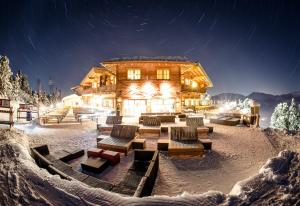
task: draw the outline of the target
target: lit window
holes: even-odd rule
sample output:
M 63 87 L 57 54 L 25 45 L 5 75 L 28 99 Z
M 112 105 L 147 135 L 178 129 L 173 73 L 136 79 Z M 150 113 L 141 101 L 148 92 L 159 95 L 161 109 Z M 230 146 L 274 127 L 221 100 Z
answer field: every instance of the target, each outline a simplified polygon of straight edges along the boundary
M 161 69 L 157 70 L 157 79 L 169 80 L 169 70 L 167 69 Z
M 128 71 L 127 75 L 128 79 L 134 80 L 141 79 L 141 71 L 138 69 L 128 69 Z

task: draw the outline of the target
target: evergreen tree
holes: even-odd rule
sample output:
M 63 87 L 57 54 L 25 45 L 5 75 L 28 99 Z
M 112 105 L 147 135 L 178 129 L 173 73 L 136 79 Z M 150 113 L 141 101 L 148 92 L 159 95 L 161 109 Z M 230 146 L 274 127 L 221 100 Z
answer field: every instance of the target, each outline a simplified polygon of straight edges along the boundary
M 291 104 L 289 108 L 289 121 L 288 119 L 289 125 L 289 130 L 293 131 L 297 131 L 299 128 L 300 119 L 299 112 L 297 109 L 297 107 L 294 99 L 292 99 Z
M 20 77 L 18 73 L 17 73 L 13 79 L 12 77 L 12 82 L 13 90 L 12 88 L 11 98 L 15 100 L 20 100 L 21 98 L 20 80 Z
M 0 95 L 4 97 L 9 97 L 11 96 L 12 88 L 11 79 L 12 73 L 11 69 L 9 65 L 9 59 L 5 56 L 0 56 Z
M 289 129 L 289 107 L 287 103 L 285 102 L 283 103 L 279 103 L 275 108 L 273 113 L 271 117 L 271 127 L 277 128 L 280 129 Z
M 32 91 L 30 87 L 29 82 L 26 75 L 22 74 L 21 77 L 21 88 L 25 93 L 30 94 L 32 93 Z

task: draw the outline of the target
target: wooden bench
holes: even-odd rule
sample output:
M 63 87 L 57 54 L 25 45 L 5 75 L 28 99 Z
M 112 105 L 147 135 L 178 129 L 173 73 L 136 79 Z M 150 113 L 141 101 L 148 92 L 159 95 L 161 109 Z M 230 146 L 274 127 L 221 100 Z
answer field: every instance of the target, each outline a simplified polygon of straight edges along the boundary
M 198 139 L 198 133 L 196 128 L 194 127 L 171 127 L 171 131 L 169 135 L 169 138 L 168 153 L 170 156 L 174 155 L 178 156 L 183 155 L 194 156 L 198 156 L 198 155 L 202 156 L 204 152 L 204 148 L 202 144 Z
M 113 151 L 125 153 L 126 156 L 131 146 L 132 142 L 137 136 L 136 132 L 138 131 L 138 127 L 133 125 L 122 125 L 114 124 L 110 136 L 107 136 L 97 143 L 97 147 L 106 150 L 111 150 Z
M 31 148 L 31 154 L 35 160 L 38 166 L 45 168 L 52 174 L 57 174 L 62 178 L 68 180 L 76 179 L 76 180 L 80 181 L 89 186 L 97 188 L 101 188 L 107 190 L 111 190 L 114 186 L 114 185 L 110 183 L 90 176 L 86 174 L 84 174 L 75 170 L 69 165 L 56 158 L 49 153 L 49 150 L 47 145 L 42 145 L 42 146 Z
M 161 122 L 160 118 L 152 116 L 145 116 L 143 119 L 143 126 L 139 128 L 139 133 L 142 134 L 150 133 L 151 134 L 157 134 L 159 137 L 161 134 Z

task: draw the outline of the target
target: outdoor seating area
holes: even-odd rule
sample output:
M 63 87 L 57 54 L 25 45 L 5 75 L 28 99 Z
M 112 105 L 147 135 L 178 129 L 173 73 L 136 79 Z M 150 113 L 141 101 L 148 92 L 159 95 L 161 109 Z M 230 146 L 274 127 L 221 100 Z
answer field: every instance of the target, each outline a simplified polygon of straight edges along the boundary
M 44 116 L 41 116 L 42 123 L 45 124 L 51 123 L 55 123 L 59 124 L 65 117 L 68 113 L 69 112 L 69 108 L 63 108 L 61 109 L 56 109 L 56 110 L 43 115 Z
M 67 156 L 63 156 L 59 159 L 51 154 L 47 145 L 42 145 L 42 146 L 31 148 L 31 153 L 37 164 L 39 166 L 48 170 L 52 174 L 57 174 L 62 178 L 68 180 L 76 179 L 92 187 L 99 188 L 129 196 L 142 197 L 151 195 L 152 189 L 153 189 L 158 171 L 159 163 L 159 158 L 158 151 L 142 150 L 134 150 L 134 161 L 121 182 L 117 184 L 113 184 L 75 170 L 69 165 L 66 162 L 84 155 L 84 151 L 82 149 L 80 153 L 76 149 L 74 153 L 66 152 Z M 104 151 L 100 149 L 89 149 L 88 152 L 89 158 L 81 164 L 82 167 L 82 171 L 97 172 L 95 173 L 102 172 L 109 164 L 114 165 L 120 161 L 120 157 L 119 153 L 110 151 Z M 98 157 L 99 153 L 101 157 Z

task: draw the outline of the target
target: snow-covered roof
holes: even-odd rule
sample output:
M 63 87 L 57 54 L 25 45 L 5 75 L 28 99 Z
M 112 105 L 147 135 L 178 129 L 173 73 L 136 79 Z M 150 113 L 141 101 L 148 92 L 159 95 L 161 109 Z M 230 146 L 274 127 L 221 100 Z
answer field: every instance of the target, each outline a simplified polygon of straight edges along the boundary
M 127 57 L 115 58 L 109 59 L 103 62 L 107 62 L 124 61 L 130 61 L 128 60 L 135 61 L 153 61 L 151 60 L 160 61 L 175 61 L 184 62 L 188 62 L 190 61 L 187 57 L 183 56 L 158 56 L 154 57 L 140 56 L 135 56 L 131 57 Z

